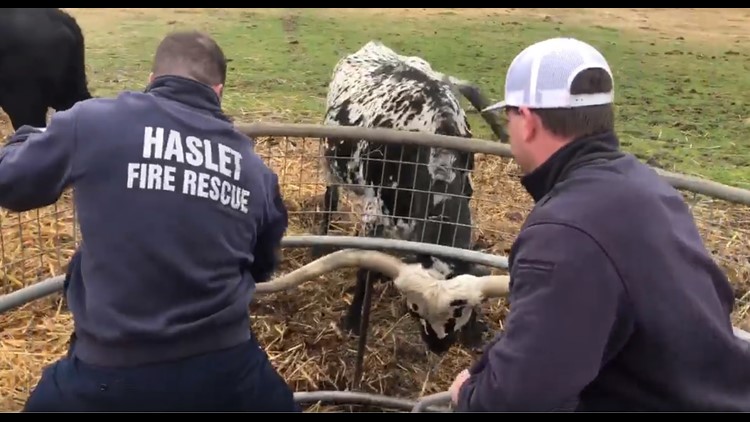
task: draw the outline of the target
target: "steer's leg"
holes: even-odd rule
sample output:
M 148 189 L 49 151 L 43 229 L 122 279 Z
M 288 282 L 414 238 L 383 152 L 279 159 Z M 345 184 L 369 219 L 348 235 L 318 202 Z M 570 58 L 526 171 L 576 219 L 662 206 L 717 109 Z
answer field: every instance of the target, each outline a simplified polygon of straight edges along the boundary
M 362 376 L 364 355 L 366 346 L 371 306 L 372 289 L 375 283 L 384 279 L 382 274 L 365 270 L 359 270 L 357 273 L 357 278 L 354 296 L 351 304 L 345 316 L 342 324 L 344 329 L 358 336 L 357 358 L 356 358 L 354 374 L 354 388 L 358 388 Z M 381 225 L 377 225 L 374 231 L 367 234 L 373 234 L 378 237 L 382 236 L 384 227 Z
M 320 235 L 324 236 L 328 234 L 331 224 L 331 215 L 338 211 L 339 197 L 339 186 L 330 183 L 326 188 L 324 196 L 323 213 L 324 211 L 323 220 L 320 227 Z M 325 247 L 320 245 L 312 246 L 311 253 L 313 258 L 316 259 L 332 251 L 330 247 Z
M 354 388 L 358 388 L 362 377 L 364 356 L 366 347 L 371 307 L 371 301 L 373 284 L 381 279 L 381 275 L 377 273 L 364 270 L 359 270 L 357 274 L 357 283 L 353 300 L 344 322 L 346 329 L 358 336 L 357 355 L 355 366 L 353 379 L 354 383 Z
M 48 108 L 44 100 L 44 94 L 35 87 L 26 85 L 5 87 L 2 98 L 3 109 L 8 116 L 15 131 L 22 125 L 30 125 L 36 127 L 46 127 L 46 118 Z
M 357 271 L 356 282 L 353 294 L 353 298 L 341 322 L 341 328 L 350 333 L 358 336 L 361 335 L 361 327 L 366 324 L 362 315 L 365 313 L 365 302 L 369 302 L 368 297 L 368 289 L 371 293 L 371 286 L 380 279 L 380 274 L 361 269 Z
M 475 308 L 470 319 L 469 320 L 459 333 L 459 342 L 466 347 L 472 349 L 476 349 L 481 348 L 484 343 L 484 336 L 489 331 L 487 324 L 482 320 L 481 311 L 477 308 Z
M 356 282 L 354 289 L 352 301 L 341 321 L 341 328 L 350 333 L 358 336 L 362 334 L 362 329 L 367 327 L 369 318 L 370 298 L 369 298 L 372 285 L 378 282 L 384 281 L 384 276 L 379 273 L 361 269 L 357 271 Z M 382 237 L 384 229 L 384 225 L 378 224 L 374 228 L 366 229 L 365 237 Z

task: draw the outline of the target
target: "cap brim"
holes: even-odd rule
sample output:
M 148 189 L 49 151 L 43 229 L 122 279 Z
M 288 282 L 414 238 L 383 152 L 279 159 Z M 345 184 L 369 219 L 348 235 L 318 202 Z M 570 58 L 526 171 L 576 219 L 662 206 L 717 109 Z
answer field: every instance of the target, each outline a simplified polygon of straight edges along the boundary
M 489 106 L 485 108 L 480 112 L 483 112 L 494 111 L 502 109 L 506 107 L 506 101 L 502 101 L 495 104 Z

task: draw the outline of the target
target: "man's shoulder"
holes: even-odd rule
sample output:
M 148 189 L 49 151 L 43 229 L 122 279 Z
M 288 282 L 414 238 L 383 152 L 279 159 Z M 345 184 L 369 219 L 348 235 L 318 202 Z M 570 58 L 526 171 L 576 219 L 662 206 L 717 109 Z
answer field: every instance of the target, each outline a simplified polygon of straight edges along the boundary
M 626 218 L 631 210 L 652 208 L 664 200 L 681 200 L 681 195 L 651 168 L 629 154 L 612 162 L 584 166 L 572 172 L 570 176 L 555 187 L 535 208 L 532 213 L 535 218 L 552 219 L 561 219 L 568 222 L 591 222 L 593 217 Z
M 587 166 L 583 166 L 573 171 L 570 178 L 560 184 L 561 188 L 579 185 L 594 189 L 600 194 L 608 194 L 616 197 L 620 192 L 611 188 L 625 189 L 629 196 L 649 196 L 669 194 L 678 195 L 676 190 L 650 166 L 642 162 L 632 154 L 624 154 L 620 157 L 613 160 L 597 162 Z
M 97 115 L 114 111 L 122 104 L 121 94 L 115 97 L 97 97 L 84 100 L 78 102 L 72 107 L 68 111 L 75 114 L 77 117 Z
M 110 110 L 114 108 L 126 108 L 141 107 L 145 103 L 149 103 L 155 100 L 154 96 L 142 91 L 130 90 L 125 90 L 111 96 L 95 97 L 80 101 L 73 107 L 79 110 L 86 112 L 93 112 L 105 110 Z
M 619 244 L 612 239 L 619 239 L 639 233 L 659 225 L 668 224 L 677 217 L 681 221 L 689 219 L 689 211 L 680 193 L 673 188 L 652 169 L 634 158 L 624 157 L 621 162 L 610 165 L 594 165 L 576 170 L 566 180 L 559 184 L 535 206 L 524 223 L 523 230 L 529 227 L 547 224 L 561 224 L 585 233 L 606 250 Z

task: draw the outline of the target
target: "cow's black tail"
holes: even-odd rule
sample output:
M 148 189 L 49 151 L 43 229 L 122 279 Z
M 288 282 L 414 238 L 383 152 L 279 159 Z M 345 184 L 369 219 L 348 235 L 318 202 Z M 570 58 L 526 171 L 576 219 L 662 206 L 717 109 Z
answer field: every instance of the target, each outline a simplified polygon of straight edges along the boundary
M 76 20 L 70 15 L 63 10 L 59 10 L 59 14 L 62 21 L 74 36 L 75 44 L 72 57 L 68 64 L 67 81 L 66 93 L 63 97 L 61 107 L 65 109 L 73 106 L 76 102 L 88 99 L 92 97 L 88 89 L 88 84 L 85 65 L 85 46 L 84 37 L 81 29 Z

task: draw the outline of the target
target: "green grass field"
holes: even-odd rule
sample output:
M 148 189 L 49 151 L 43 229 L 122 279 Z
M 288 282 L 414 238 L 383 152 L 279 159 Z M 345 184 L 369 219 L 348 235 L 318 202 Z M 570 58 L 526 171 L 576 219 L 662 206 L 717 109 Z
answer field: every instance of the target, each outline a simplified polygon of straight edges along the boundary
M 739 187 L 750 188 L 750 96 L 750 50 L 742 35 L 705 38 L 699 33 L 684 37 L 677 28 L 665 33 L 655 21 L 638 27 L 609 19 L 596 19 L 597 25 L 584 25 L 572 10 L 533 16 L 523 11 L 511 13 L 448 10 L 427 12 L 363 11 L 316 9 L 123 10 L 73 10 L 85 31 L 91 84 L 96 96 L 111 95 L 122 89 L 143 89 L 155 46 L 167 31 L 190 27 L 211 31 L 231 59 L 226 104 L 227 111 L 241 121 L 321 122 L 327 83 L 336 60 L 372 39 L 379 39 L 402 54 L 420 55 L 439 70 L 476 82 L 491 100 L 501 99 L 505 71 L 512 57 L 529 43 L 552 36 L 568 35 L 584 39 L 602 50 L 615 72 L 619 132 L 625 149 L 664 169 L 701 176 Z M 489 129 L 476 113 L 471 116 L 476 136 L 490 139 Z M 684 10 L 664 15 L 676 21 Z

